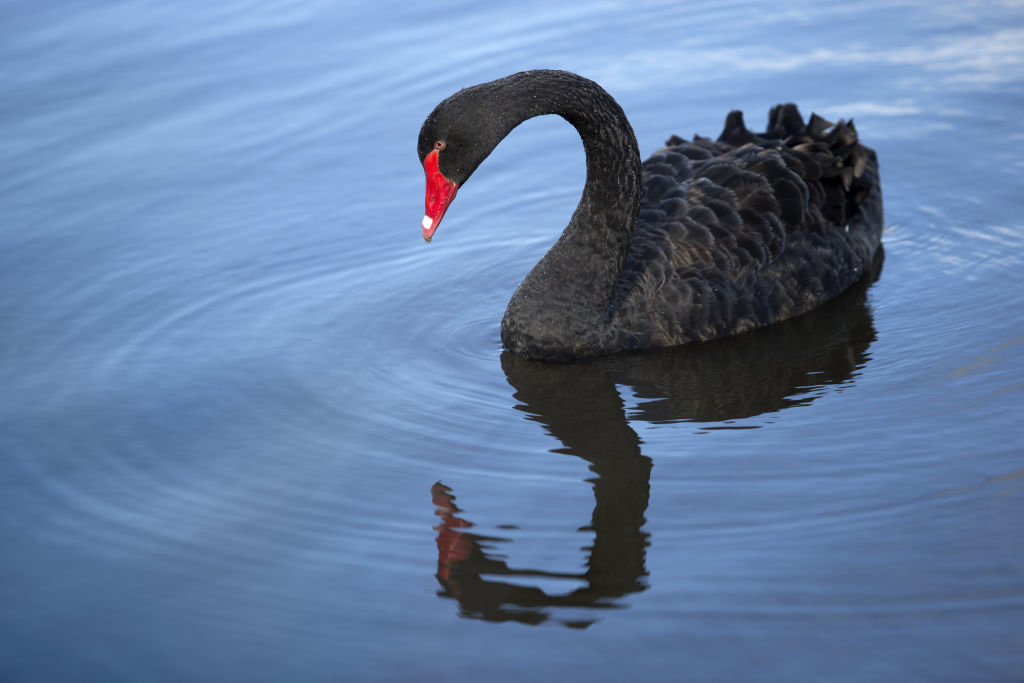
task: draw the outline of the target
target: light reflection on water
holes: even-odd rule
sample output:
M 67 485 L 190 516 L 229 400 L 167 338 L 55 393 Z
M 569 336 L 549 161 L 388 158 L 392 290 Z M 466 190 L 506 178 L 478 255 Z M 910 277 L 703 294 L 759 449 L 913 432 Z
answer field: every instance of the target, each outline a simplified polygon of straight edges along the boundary
M 240 2 L 202 8 L 95 2 L 88 10 L 15 2 L 0 9 L 4 136 L 0 141 L 0 501 L 0 678 L 7 680 L 391 680 L 434 676 L 496 680 L 632 677 L 657 681 L 684 670 L 701 680 L 1004 680 L 1024 676 L 1024 573 L 1021 398 L 1024 249 L 1017 177 L 1024 151 L 1019 105 L 1024 86 L 1024 16 L 1014 3 L 793 4 L 769 8 L 750 3 L 411 8 Z M 833 119 L 854 116 L 862 136 L 879 151 L 887 216 L 885 273 L 814 314 L 740 339 L 562 367 L 528 364 L 501 353 L 497 328 L 510 292 L 553 240 L 577 201 L 584 171 L 578 137 L 562 120 L 533 120 L 509 136 L 463 190 L 432 245 L 419 239 L 423 180 L 413 152 L 421 118 L 442 98 L 464 86 L 537 65 L 573 69 L 603 83 L 621 101 L 647 153 L 674 133 L 716 135 L 727 110 L 739 107 L 754 126 L 776 102 L 790 100 Z

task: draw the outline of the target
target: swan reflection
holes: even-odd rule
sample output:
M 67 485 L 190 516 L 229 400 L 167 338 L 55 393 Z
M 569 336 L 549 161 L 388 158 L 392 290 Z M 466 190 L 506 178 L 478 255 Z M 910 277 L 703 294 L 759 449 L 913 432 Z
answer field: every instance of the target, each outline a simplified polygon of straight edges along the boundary
M 437 526 L 439 596 L 457 600 L 462 617 L 533 624 L 554 620 L 571 627 L 586 627 L 598 619 L 598 611 L 628 606 L 628 595 L 648 588 L 646 561 L 649 534 L 643 530 L 649 497 L 652 461 L 641 452 L 642 441 L 629 425 L 629 419 L 652 422 L 691 421 L 723 428 L 723 423 L 777 412 L 793 406 L 812 402 L 830 386 L 850 385 L 869 359 L 868 349 L 876 337 L 866 293 L 873 278 L 868 278 L 828 305 L 810 314 L 745 335 L 703 344 L 561 365 L 525 361 L 507 352 L 500 359 L 519 409 L 562 444 L 551 451 L 573 455 L 588 461 L 595 501 L 590 525 L 580 530 L 594 534 L 585 567 L 579 574 L 510 567 L 495 548 L 511 539 L 475 534 L 471 523 L 456 504 L 454 492 L 440 481 L 432 487 Z M 583 587 L 557 594 L 543 589 L 535 583 L 552 584 L 548 579 L 572 579 Z M 628 387 L 640 401 L 628 414 L 617 387 Z

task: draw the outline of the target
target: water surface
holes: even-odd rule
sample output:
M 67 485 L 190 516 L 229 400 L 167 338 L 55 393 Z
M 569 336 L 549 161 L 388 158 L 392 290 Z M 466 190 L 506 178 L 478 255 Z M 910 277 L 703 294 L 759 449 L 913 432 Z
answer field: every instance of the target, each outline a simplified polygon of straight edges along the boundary
M 1018 3 L 620 3 L 506 6 L 301 3 L 15 2 L 0 7 L 0 387 L 0 676 L 4 681 L 551 680 L 1012 680 L 1024 677 L 1024 223 L 1020 214 L 1024 165 L 1024 11 Z M 539 366 L 502 354 L 497 331 L 507 298 L 564 226 L 583 186 L 583 152 L 572 127 L 553 116 L 529 121 L 511 134 L 464 187 L 430 246 L 418 237 L 424 179 L 414 151 L 419 124 L 436 103 L 459 88 L 534 66 L 571 69 L 600 82 L 623 104 L 646 155 L 672 135 L 717 135 L 727 110 L 742 108 L 753 127 L 780 101 L 831 117 L 851 117 L 880 157 L 886 210 L 885 255 L 873 277 L 817 313 L 743 337 L 692 347 L 563 366 Z

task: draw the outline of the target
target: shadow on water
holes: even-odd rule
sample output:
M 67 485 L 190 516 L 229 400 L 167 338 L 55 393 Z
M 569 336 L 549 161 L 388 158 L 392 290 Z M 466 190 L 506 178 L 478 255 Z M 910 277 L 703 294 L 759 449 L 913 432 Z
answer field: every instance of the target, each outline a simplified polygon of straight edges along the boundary
M 431 489 L 436 514 L 442 521 L 437 527 L 439 596 L 457 599 L 462 617 L 537 624 L 551 620 L 553 608 L 605 609 L 626 607 L 624 597 L 648 588 L 645 562 L 649 536 L 643 529 L 649 496 L 652 461 L 640 451 L 642 442 L 628 421 L 717 423 L 710 428 L 728 428 L 731 421 L 777 412 L 792 406 L 811 403 L 827 386 L 849 384 L 868 359 L 867 350 L 876 337 L 867 297 L 868 288 L 881 272 L 881 252 L 870 276 L 818 311 L 745 335 L 702 344 L 561 365 L 525 361 L 506 352 L 500 361 L 520 409 L 563 444 L 551 452 L 578 456 L 590 464 L 595 503 L 590 526 L 579 530 L 595 534 L 584 572 L 566 573 L 509 567 L 492 548 L 510 539 L 485 536 L 468 531 L 474 524 L 461 516 L 451 489 L 438 481 Z M 521 585 L 532 579 L 574 579 L 586 585 L 568 593 L 552 594 L 537 586 Z M 618 386 L 630 387 L 641 403 L 628 417 Z M 569 627 L 586 628 L 597 618 L 560 621 Z

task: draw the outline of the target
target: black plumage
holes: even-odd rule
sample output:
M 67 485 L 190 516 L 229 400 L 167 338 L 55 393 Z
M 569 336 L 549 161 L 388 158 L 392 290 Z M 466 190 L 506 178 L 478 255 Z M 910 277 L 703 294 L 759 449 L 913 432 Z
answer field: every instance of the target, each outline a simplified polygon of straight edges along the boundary
M 697 136 L 690 142 L 674 136 L 641 165 L 635 136 L 620 106 L 598 84 L 566 71 L 529 71 L 465 89 L 440 103 L 422 125 L 419 142 L 421 163 L 439 140 L 445 144 L 437 157 L 441 174 L 460 186 L 512 128 L 530 117 L 550 113 L 561 115 L 579 130 L 587 156 L 587 179 L 582 198 L 562 236 L 519 285 L 502 320 L 501 339 L 506 348 L 527 359 L 564 360 L 701 341 L 744 332 L 812 310 L 861 279 L 881 242 L 882 204 L 876 153 L 860 144 L 852 122 L 831 123 L 813 114 L 805 124 L 795 104 L 773 107 L 765 133 L 749 132 L 739 111 L 729 113 L 722 135 L 715 141 Z

